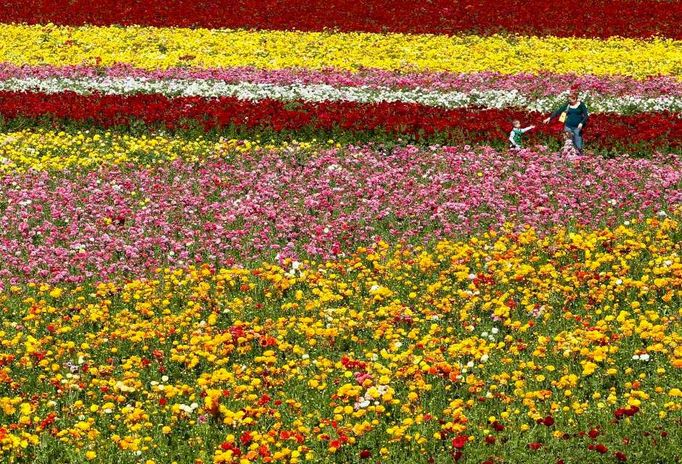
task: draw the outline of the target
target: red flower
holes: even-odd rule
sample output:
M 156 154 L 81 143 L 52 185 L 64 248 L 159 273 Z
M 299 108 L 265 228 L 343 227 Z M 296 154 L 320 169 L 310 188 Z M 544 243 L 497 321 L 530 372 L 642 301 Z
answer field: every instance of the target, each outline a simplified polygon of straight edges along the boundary
M 490 445 L 495 444 L 496 440 L 496 439 L 493 435 L 489 435 L 485 437 L 485 443 Z
M 549 427 L 553 425 L 554 425 L 555 422 L 553 417 L 551 416 L 547 416 L 542 421 L 545 426 Z
M 409 0 L 396 0 L 389 2 L 370 0 L 359 2 L 351 0 L 288 0 L 284 9 L 279 0 L 234 0 L 228 8 L 210 8 L 211 4 L 204 1 L 188 0 L 130 0 L 123 9 L 117 0 L 101 0 L 97 2 L 86 0 L 42 0 L 21 2 L 0 2 L 0 16 L 6 22 L 37 24 L 53 23 L 59 25 L 134 25 L 218 28 L 228 28 L 318 31 L 325 29 L 336 29 L 343 31 L 455 34 L 475 30 L 482 35 L 503 32 L 527 35 L 583 36 L 604 38 L 615 35 L 638 38 L 658 35 L 675 39 L 682 39 L 682 33 L 672 18 L 678 18 L 682 14 L 677 2 L 655 2 L 616 0 L 593 2 L 565 18 L 560 8 L 547 8 L 547 3 L 540 0 L 528 0 L 522 4 L 512 0 L 454 2 L 450 0 L 434 0 L 416 3 Z M 268 14 L 274 10 L 279 14 Z
M 46 428 L 50 425 L 55 422 L 56 416 L 54 413 L 49 413 L 46 417 L 46 418 L 42 420 L 40 424 L 41 428 L 45 429 Z
M 622 452 L 618 451 L 614 453 L 615 458 L 620 462 L 626 462 L 627 460 L 627 456 Z
M 505 426 L 499 422 L 498 421 L 494 421 L 492 424 L 493 429 L 496 431 L 503 431 L 505 428 Z
M 596 444 L 598 445 L 594 446 L 594 450 L 600 453 L 600 454 L 604 454 L 608 452 L 608 448 L 605 445 L 601 444 Z
M 543 447 L 543 444 L 538 442 L 533 442 L 528 444 L 528 448 L 532 450 L 538 450 Z
M 630 417 L 634 416 L 638 411 L 639 413 L 640 408 L 636 406 L 631 406 L 627 408 L 619 408 L 614 411 L 614 414 L 617 420 L 621 419 L 625 416 Z
M 86 122 L 105 127 L 130 124 L 131 120 L 173 129 L 189 121 L 197 121 L 206 130 L 220 129 L 230 126 L 259 129 L 332 131 L 341 128 L 354 132 L 367 132 L 380 131 L 395 134 L 408 134 L 420 139 L 438 133 L 440 138 L 453 141 L 461 140 L 463 136 L 470 143 L 502 138 L 511 119 L 537 120 L 543 115 L 511 109 L 491 109 L 483 111 L 468 108 L 448 109 L 401 102 L 363 103 L 345 101 L 309 102 L 285 102 L 273 100 L 245 101 L 230 97 L 207 99 L 196 97 L 168 97 L 157 94 L 115 95 L 81 95 L 71 92 L 48 94 L 25 92 L 0 92 L 0 114 L 9 120 L 17 118 L 51 118 L 57 123 L 64 120 Z M 664 146 L 674 148 L 682 145 L 682 120 L 674 114 L 663 112 L 632 115 L 619 115 L 607 113 L 593 114 L 590 119 L 590 145 L 605 148 L 614 148 L 624 144 L 643 145 L 650 147 Z M 557 137 L 556 128 L 543 125 L 534 131 L 528 144 Z M 337 245 L 333 245 L 334 251 L 340 249 Z M 510 299 L 509 304 L 517 304 Z
M 631 417 L 635 415 L 641 409 L 637 406 L 632 406 L 630 407 L 625 409 L 624 412 L 626 416 Z
M 240 442 L 245 446 L 251 443 L 253 439 L 253 437 L 250 431 L 246 431 L 241 435 L 240 439 Z
M 452 446 L 457 449 L 461 449 L 464 447 L 468 440 L 468 436 L 464 435 L 460 435 L 452 439 Z
M 588 434 L 590 438 L 594 439 L 598 436 L 600 435 L 600 431 L 597 429 L 591 429 Z
M 223 442 L 220 446 L 220 448 L 224 451 L 232 451 L 233 455 L 239 457 L 237 456 L 241 456 L 241 450 L 233 444 L 228 442 Z
M 360 458 L 363 459 L 367 459 L 371 457 L 371 453 L 370 450 L 366 449 L 363 449 L 360 453 Z

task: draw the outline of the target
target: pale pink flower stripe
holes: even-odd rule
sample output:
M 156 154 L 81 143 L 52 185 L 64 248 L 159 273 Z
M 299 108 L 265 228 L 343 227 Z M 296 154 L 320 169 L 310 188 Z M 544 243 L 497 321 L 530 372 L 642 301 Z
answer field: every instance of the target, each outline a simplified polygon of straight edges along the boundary
M 106 68 L 98 68 L 83 66 L 62 67 L 42 66 L 32 67 L 28 66 L 20 67 L 0 62 L 0 79 L 34 77 L 38 78 L 57 77 L 86 77 L 107 76 L 119 78 L 127 77 L 189 79 L 214 79 L 229 82 L 246 82 L 285 85 L 294 83 L 313 84 L 325 84 L 333 86 L 357 86 L 403 88 L 423 88 L 433 90 L 455 90 L 465 92 L 477 90 L 516 90 L 521 93 L 539 96 L 555 95 L 575 86 L 583 92 L 592 92 L 607 95 L 643 97 L 682 96 L 682 82 L 670 77 L 664 76 L 638 80 L 622 76 L 602 76 L 542 74 L 538 75 L 526 74 L 507 75 L 489 72 L 469 74 L 461 74 L 441 72 L 435 73 L 414 73 L 402 74 L 383 70 L 369 69 L 354 73 L 331 69 L 322 71 L 301 69 L 265 70 L 249 68 L 205 69 L 175 68 L 166 70 L 144 70 L 122 65 Z
M 194 261 L 225 265 L 249 265 L 275 255 L 297 257 L 308 255 L 329 257 L 381 239 L 419 243 L 447 237 L 460 237 L 509 222 L 521 227 L 528 223 L 542 232 L 559 225 L 602 226 L 670 211 L 682 202 L 682 157 L 657 155 L 651 159 L 586 157 L 570 158 L 543 151 L 498 152 L 490 148 L 399 148 L 392 152 L 368 147 L 324 150 L 314 155 L 295 150 L 241 155 L 234 160 L 210 160 L 200 166 L 179 161 L 162 168 L 108 167 L 92 172 L 32 172 L 0 178 L 0 283 L 23 282 L 30 280 L 79 282 L 93 276 L 104 279 L 139 276 L 161 265 L 182 266 Z

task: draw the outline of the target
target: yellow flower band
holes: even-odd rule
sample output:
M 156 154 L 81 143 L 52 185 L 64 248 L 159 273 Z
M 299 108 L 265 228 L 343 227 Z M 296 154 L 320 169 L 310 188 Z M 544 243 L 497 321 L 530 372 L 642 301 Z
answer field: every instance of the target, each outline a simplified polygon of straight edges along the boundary
M 473 72 L 492 71 L 510 74 L 547 72 L 604 75 L 622 75 L 642 78 L 658 75 L 670 75 L 679 78 L 682 74 L 682 41 L 659 38 L 648 40 L 614 38 L 606 40 L 546 37 L 496 36 L 491 37 L 354 33 L 309 33 L 282 31 L 250 31 L 133 27 L 62 27 L 52 26 L 0 25 L 0 61 L 20 65 L 109 65 L 125 63 L 144 69 L 164 69 L 176 67 L 216 68 L 249 66 L 271 69 L 301 67 L 313 69 L 332 68 L 351 70 L 374 68 L 387 70 Z
M 190 139 L 156 134 L 144 136 L 139 136 L 109 132 L 60 132 L 48 130 L 25 130 L 0 134 L 0 173 L 21 172 L 31 169 L 38 170 L 52 170 L 92 168 L 103 165 L 125 164 L 131 162 L 145 166 L 167 163 L 177 159 L 193 162 L 203 159 L 229 156 L 261 147 L 260 143 L 246 140 L 229 140 L 213 141 L 199 137 Z M 263 144 L 264 148 L 274 148 L 274 145 Z

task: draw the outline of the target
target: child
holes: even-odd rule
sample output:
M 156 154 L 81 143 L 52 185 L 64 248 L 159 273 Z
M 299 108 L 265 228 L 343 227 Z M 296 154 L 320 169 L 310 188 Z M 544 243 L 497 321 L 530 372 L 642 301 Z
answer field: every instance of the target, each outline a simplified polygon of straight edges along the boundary
M 509 135 L 510 147 L 512 149 L 521 149 L 522 147 L 523 140 L 522 138 L 524 133 L 536 127 L 533 125 L 521 129 L 521 124 L 519 120 L 512 121 L 513 127 Z
M 561 154 L 567 156 L 571 157 L 578 156 L 582 153 L 575 147 L 574 141 L 574 134 L 572 130 L 566 128 L 564 131 L 564 145 L 561 150 Z

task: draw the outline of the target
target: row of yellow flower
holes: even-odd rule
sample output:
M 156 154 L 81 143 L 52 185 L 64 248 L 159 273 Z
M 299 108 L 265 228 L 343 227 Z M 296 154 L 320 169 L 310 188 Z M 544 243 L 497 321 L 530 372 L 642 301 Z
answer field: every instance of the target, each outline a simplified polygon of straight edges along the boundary
M 183 270 L 159 270 L 153 279 L 91 287 L 11 286 L 0 297 L 0 307 L 5 308 L 0 333 L 0 441 L 4 462 L 39 459 L 109 462 L 351 462 L 370 456 L 389 462 L 452 462 L 452 452 L 481 458 L 518 456 L 529 445 L 539 453 L 537 462 L 553 462 L 565 451 L 581 462 L 595 462 L 596 454 L 579 435 L 596 432 L 602 445 L 630 456 L 671 457 L 676 445 L 666 434 L 682 417 L 682 308 L 682 250 L 679 221 L 668 218 L 593 232 L 559 232 L 542 239 L 529 229 L 522 233 L 491 233 L 462 242 L 442 242 L 428 249 L 379 244 L 332 263 L 286 262 L 250 270 L 200 267 Z
M 253 150 L 260 147 L 267 149 L 276 147 L 272 144 L 246 140 L 226 139 L 212 141 L 198 136 L 187 138 L 156 134 L 138 136 L 105 131 L 75 131 L 69 132 L 38 129 L 0 133 L 0 173 L 19 172 L 31 169 L 38 170 L 53 170 L 94 168 L 105 165 L 117 165 L 131 163 L 146 166 L 166 164 L 177 159 L 193 162 L 206 159 L 216 158 Z M 310 147 L 310 143 L 294 142 L 298 148 Z M 332 145 L 333 141 L 327 141 L 325 145 Z M 282 142 L 279 146 L 286 146 L 288 142 Z
M 456 36 L 357 33 L 324 33 L 281 31 L 254 31 L 129 27 L 60 27 L 52 26 L 0 25 L 0 61 L 21 65 L 111 65 L 124 62 L 143 69 L 163 69 L 182 66 L 209 68 L 251 66 L 270 69 L 301 67 L 317 69 L 330 67 L 348 70 L 375 68 L 391 70 L 430 70 L 464 72 L 495 71 L 503 73 L 546 72 L 633 76 L 639 78 L 657 75 L 672 75 L 678 77 L 682 74 L 682 42 L 659 38 L 647 40 L 613 38 L 608 40 L 548 37 L 499 36 L 483 37 L 474 35 Z

